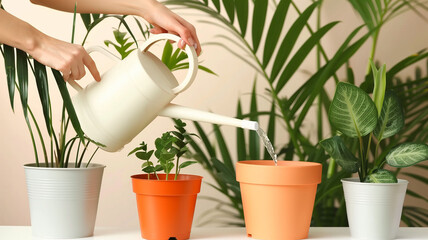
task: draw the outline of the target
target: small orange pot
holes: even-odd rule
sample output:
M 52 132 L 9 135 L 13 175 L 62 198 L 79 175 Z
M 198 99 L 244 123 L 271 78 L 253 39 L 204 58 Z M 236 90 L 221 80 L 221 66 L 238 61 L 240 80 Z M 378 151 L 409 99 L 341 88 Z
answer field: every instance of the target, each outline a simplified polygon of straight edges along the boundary
M 171 238 L 176 238 L 177 240 L 188 239 L 190 235 L 193 218 L 197 195 L 200 191 L 202 176 L 180 174 L 176 181 L 173 174 L 169 174 L 169 180 L 166 180 L 166 174 L 158 174 L 160 180 L 156 180 L 155 175 L 150 175 L 150 181 L 147 174 L 132 175 L 133 190 L 136 194 L 141 232 L 142 237 L 149 240 L 167 240 Z
M 239 161 L 236 166 L 236 178 L 240 183 L 243 206 L 247 235 L 256 239 L 277 240 L 283 240 L 302 239 L 307 238 L 309 230 L 317 186 L 321 181 L 322 167 L 320 163 L 293 161 L 279 161 L 276 167 L 273 161 L 261 160 Z

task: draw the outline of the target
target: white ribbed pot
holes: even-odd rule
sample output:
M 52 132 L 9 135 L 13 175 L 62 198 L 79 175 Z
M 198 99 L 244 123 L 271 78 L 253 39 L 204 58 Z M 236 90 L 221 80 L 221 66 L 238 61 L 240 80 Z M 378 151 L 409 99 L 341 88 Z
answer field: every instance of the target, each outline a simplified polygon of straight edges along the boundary
M 350 231 L 353 238 L 362 239 L 368 239 L 387 240 L 395 238 L 400 223 L 402 210 L 407 187 L 408 181 L 399 179 L 397 183 L 363 183 L 354 178 L 342 179 L 346 204 L 347 214 Z
M 30 209 L 32 235 L 36 237 L 61 239 L 66 238 L 78 238 L 92 236 L 93 234 L 96 217 L 99 195 L 103 172 L 105 166 L 100 164 L 91 164 L 86 168 L 75 168 L 71 163 L 69 168 L 51 168 L 41 164 L 42 167 L 38 167 L 34 164 L 24 164 Z

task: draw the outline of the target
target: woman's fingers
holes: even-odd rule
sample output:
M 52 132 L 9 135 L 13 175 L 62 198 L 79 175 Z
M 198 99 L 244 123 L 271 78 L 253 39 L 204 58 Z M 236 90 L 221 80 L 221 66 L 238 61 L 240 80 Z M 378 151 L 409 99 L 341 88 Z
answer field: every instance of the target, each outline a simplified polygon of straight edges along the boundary
M 89 55 L 87 52 L 85 56 L 83 59 L 83 63 L 88 69 L 92 76 L 93 76 L 94 80 L 98 82 L 101 81 L 100 73 L 99 72 L 94 61 L 93 60 Z

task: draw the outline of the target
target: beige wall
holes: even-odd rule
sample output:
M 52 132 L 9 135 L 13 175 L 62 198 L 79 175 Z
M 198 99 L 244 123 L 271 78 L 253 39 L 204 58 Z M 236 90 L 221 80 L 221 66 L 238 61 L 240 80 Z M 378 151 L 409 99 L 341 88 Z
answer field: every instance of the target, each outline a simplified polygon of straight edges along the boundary
M 22 165 L 34 161 L 30 138 L 21 111 L 18 96 L 15 105 L 15 115 L 10 108 L 8 97 L 4 68 L 0 67 L 0 108 L 2 112 L 0 116 L 0 159 L 1 163 L 0 174 L 0 225 L 29 225 L 29 211 Z M 215 71 L 219 77 L 200 72 L 193 86 L 174 100 L 174 102 L 188 106 L 230 116 L 234 116 L 237 98 L 241 96 L 247 109 L 248 107 L 249 94 L 255 75 L 254 71 L 224 49 L 214 46 L 204 46 L 201 58 L 204 65 Z M 171 129 L 172 125 L 170 119 L 158 118 L 120 152 L 116 153 L 99 152 L 93 161 L 106 165 L 100 199 L 97 226 L 138 227 L 138 222 L 135 201 L 131 188 L 130 175 L 140 173 L 139 162 L 135 158 L 127 157 L 127 153 L 141 141 L 152 142 L 161 132 Z M 388 24 L 382 31 L 377 56 L 389 66 L 408 55 L 426 47 L 428 38 L 427 24 L 409 13 Z M 70 42 L 72 15 L 33 5 L 29 1 L 19 0 L 2 1 L 8 11 L 26 21 L 48 34 Z M 360 23 L 346 1 L 326 0 L 323 11 L 323 23 L 338 19 L 343 21 L 322 42 L 331 53 L 344 39 L 343 31 L 348 32 Z M 196 25 L 201 42 L 216 41 L 215 35 L 223 31 L 218 28 L 197 22 L 198 17 L 190 14 L 184 16 Z M 89 37 L 87 45 L 100 45 L 104 39 L 112 37 L 112 28 L 117 26 L 116 21 L 106 21 Z M 365 70 L 369 49 L 367 43 L 351 62 L 360 81 Z M 38 117 L 42 117 L 34 81 L 30 81 L 31 86 L 30 101 Z M 199 198 L 196 211 L 196 223 L 201 221 L 200 215 L 206 210 L 214 206 L 212 202 Z M 105 71 L 112 63 L 101 56 L 93 55 L 101 72 Z M 232 137 L 235 129 L 224 125 L 221 130 L 229 137 L 229 147 L 233 150 L 235 143 Z M 51 92 L 53 92 L 54 110 L 61 107 L 58 103 L 60 98 L 56 91 L 56 85 L 51 81 Z M 218 197 L 217 193 L 204 183 L 200 195 Z M 183 170 L 187 173 L 207 175 L 198 165 Z M 84 28 L 78 19 L 76 42 L 81 42 L 84 32 Z M 314 63 L 311 59 L 304 64 L 303 70 L 314 71 Z M 304 72 L 298 72 L 294 80 L 298 87 L 298 82 L 307 78 Z M 264 81 L 260 79 L 258 83 L 259 94 L 264 92 Z M 268 103 L 261 99 L 259 105 L 267 107 Z M 302 1 L 303 6 L 313 1 Z M 85 82 L 92 81 L 87 75 Z M 312 128 L 313 124 L 308 124 L 308 130 Z M 286 91 L 292 93 L 292 87 Z M 207 176 L 204 181 L 211 181 Z M 3 67 L 2 58 L 0 62 Z

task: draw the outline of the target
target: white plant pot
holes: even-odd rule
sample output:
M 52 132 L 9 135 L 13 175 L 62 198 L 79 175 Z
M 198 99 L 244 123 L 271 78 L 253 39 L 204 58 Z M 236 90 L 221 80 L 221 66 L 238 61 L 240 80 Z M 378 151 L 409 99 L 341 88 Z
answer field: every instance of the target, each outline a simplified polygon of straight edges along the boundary
M 32 232 L 34 236 L 45 238 L 76 238 L 92 236 L 93 234 L 96 217 L 99 195 L 103 172 L 105 166 L 100 164 L 91 164 L 86 168 L 73 168 L 70 163 L 70 168 L 59 168 L 35 167 L 35 164 L 24 164 L 30 209 Z
M 375 239 L 379 240 L 388 239 L 394 239 L 400 224 L 402 210 L 407 187 L 408 181 L 399 179 L 397 183 L 363 183 L 358 180 L 360 179 L 348 178 L 342 180 L 346 204 L 347 213 L 351 236 L 358 239 Z

